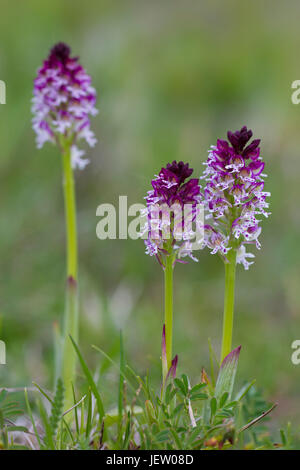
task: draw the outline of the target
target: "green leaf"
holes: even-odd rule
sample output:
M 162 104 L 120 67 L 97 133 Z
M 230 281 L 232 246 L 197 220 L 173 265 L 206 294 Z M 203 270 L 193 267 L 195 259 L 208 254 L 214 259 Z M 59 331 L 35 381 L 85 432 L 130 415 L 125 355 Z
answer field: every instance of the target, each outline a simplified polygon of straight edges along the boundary
M 186 389 L 184 384 L 180 379 L 176 378 L 175 377 L 174 381 L 179 390 L 184 397 L 186 396 Z
M 228 403 L 223 407 L 226 409 L 228 409 L 236 407 L 236 406 L 238 403 L 237 401 L 233 401 Z
M 124 382 L 125 362 L 125 357 L 124 353 L 123 340 L 122 332 L 120 330 L 120 365 L 119 386 L 119 391 L 118 404 L 119 420 L 118 425 L 119 429 L 119 433 L 121 433 L 121 428 L 123 412 L 123 402 Z
M 182 445 L 179 437 L 175 430 L 171 428 L 170 430 L 170 434 L 171 433 L 176 445 L 176 446 L 179 451 L 182 447 Z
M 88 413 L 86 423 L 86 438 L 90 437 L 89 436 L 92 425 L 92 397 L 91 390 L 89 387 L 88 396 Z
M 186 374 L 182 374 L 182 381 L 184 385 L 185 391 L 185 395 L 189 394 L 188 393 L 189 387 L 189 382 L 188 378 Z
M 74 386 L 72 383 L 72 389 L 74 405 L 75 407 L 74 410 L 75 422 L 76 428 L 76 432 L 78 436 L 79 433 L 79 428 L 78 413 L 77 406 L 75 406 L 76 405 L 76 396 Z
M 220 399 L 219 403 L 219 407 L 222 408 L 223 408 L 224 404 L 225 405 L 229 395 L 229 394 L 227 391 L 225 392 L 224 393 Z
M 173 384 L 169 384 L 166 389 L 165 394 L 165 404 L 168 405 L 170 404 L 174 397 L 176 393 L 176 389 L 174 387 L 173 389 Z
M 234 400 L 241 401 L 253 386 L 255 384 L 256 380 L 254 379 L 251 383 L 247 383 L 237 394 Z
M 160 431 L 155 437 L 155 438 L 157 441 L 158 442 L 163 442 L 168 440 L 169 438 L 169 430 L 162 430 L 164 431 Z
M 29 433 L 28 429 L 26 427 L 22 426 L 13 425 L 11 426 L 7 426 L 6 428 L 8 432 L 13 432 L 17 431 L 25 433 Z
M 229 411 L 224 410 L 220 412 L 216 414 L 216 416 L 224 418 L 229 418 L 234 416 L 234 415 L 233 411 L 227 410 Z
M 98 390 L 91 373 L 80 352 L 78 347 L 72 337 L 70 335 L 70 338 L 72 342 L 79 359 L 82 368 L 87 380 L 90 387 L 95 397 L 97 405 L 98 413 L 99 413 L 100 421 L 103 419 L 104 415 L 104 408 L 102 400 Z
M 128 412 L 127 417 L 127 422 L 124 439 L 122 449 L 128 449 L 129 442 L 131 430 L 131 414 L 132 413 Z
M 217 401 L 215 397 L 213 397 L 210 402 L 211 418 L 216 414 L 217 406 Z
M 202 383 L 198 384 L 191 388 L 190 393 L 191 394 L 192 394 L 198 391 L 207 386 L 207 384 L 205 383 Z
M 192 401 L 195 400 L 204 400 L 208 398 L 208 395 L 204 393 L 195 393 L 191 395 L 190 398 Z
M 176 406 L 177 407 L 173 410 L 172 414 L 172 417 L 174 417 L 183 409 L 184 405 L 185 404 L 181 403 L 180 404 Z
M 146 415 L 150 424 L 156 423 L 157 421 L 155 411 L 155 409 L 151 401 L 150 400 L 146 400 L 145 405 Z
M 27 388 L 25 388 L 24 393 L 25 397 L 25 401 L 30 419 L 32 424 L 35 435 L 40 448 L 41 448 L 41 442 L 40 437 L 37 431 L 36 425 L 34 420 L 31 408 L 28 397 Z
M 237 368 L 241 346 L 235 349 L 228 355 L 224 359 L 221 366 L 217 380 L 215 391 L 215 395 L 217 399 L 220 399 L 225 392 L 228 392 L 228 397 L 230 400 L 233 389 Z
M 39 412 L 44 426 L 45 432 L 44 444 L 52 450 L 56 449 L 55 448 L 55 444 L 53 438 L 53 430 L 45 409 L 43 404 L 42 403 L 40 399 L 38 402 Z
M 283 446 L 286 446 L 287 442 L 287 439 L 285 433 L 283 429 L 281 429 L 280 432 L 282 442 Z

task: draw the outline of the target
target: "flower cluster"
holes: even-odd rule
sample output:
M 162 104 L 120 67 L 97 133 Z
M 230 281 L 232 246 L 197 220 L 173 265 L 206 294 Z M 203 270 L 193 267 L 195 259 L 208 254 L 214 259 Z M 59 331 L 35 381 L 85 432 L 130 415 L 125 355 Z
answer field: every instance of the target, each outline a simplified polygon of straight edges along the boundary
M 205 237 L 205 244 L 211 249 L 213 254 L 218 252 L 226 261 L 226 255 L 230 249 L 237 249 L 237 263 L 242 263 L 247 270 L 251 263 L 246 258 L 253 258 L 254 254 L 246 252 L 245 244 L 253 243 L 260 249 L 259 237 L 261 230 L 259 216 L 268 217 L 267 209 L 269 205 L 265 199 L 271 194 L 264 191 L 264 163 L 260 156 L 260 140 L 256 139 L 249 143 L 253 133 L 245 126 L 235 132 L 227 132 L 228 140 L 218 140 L 216 146 L 211 146 L 203 178 L 206 182 L 204 193 L 204 200 L 206 212 Z
M 82 139 L 86 141 L 89 146 L 94 146 L 97 140 L 90 128 L 90 120 L 88 116 L 98 114 L 95 107 L 96 99 L 96 91 L 91 85 L 91 78 L 80 64 L 77 57 L 70 57 L 70 48 L 63 43 L 59 43 L 51 49 L 49 56 L 38 71 L 34 84 L 34 93 L 32 111 L 34 115 L 33 122 L 33 128 L 37 137 L 36 141 L 39 149 L 46 141 L 55 142 L 62 146 L 65 141 L 71 146 L 72 167 L 84 168 L 88 161 L 82 158 L 84 152 L 77 147 L 77 142 Z
M 152 256 L 155 255 L 161 264 L 164 265 L 163 258 L 164 255 L 174 255 L 174 262 L 185 256 L 189 256 L 193 259 L 197 261 L 192 255 L 193 245 L 191 241 L 195 236 L 197 229 L 197 225 L 203 229 L 203 225 L 199 222 L 201 214 L 201 195 L 199 183 L 199 179 L 193 178 L 188 179 L 194 171 L 181 161 L 179 162 L 173 161 L 160 171 L 159 175 L 152 180 L 152 189 L 146 197 L 147 205 L 146 216 L 147 214 L 147 222 L 145 228 L 148 234 L 148 238 L 145 242 L 146 246 L 146 253 Z M 193 229 L 194 222 L 196 226 L 195 232 Z

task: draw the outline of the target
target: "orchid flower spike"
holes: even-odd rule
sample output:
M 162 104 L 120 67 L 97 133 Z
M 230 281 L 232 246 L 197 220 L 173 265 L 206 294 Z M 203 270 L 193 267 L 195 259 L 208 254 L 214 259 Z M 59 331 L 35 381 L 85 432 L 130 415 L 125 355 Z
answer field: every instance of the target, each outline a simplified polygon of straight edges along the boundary
M 210 149 L 203 178 L 206 182 L 204 193 L 204 202 L 206 214 L 205 235 L 205 245 L 210 248 L 212 254 L 218 253 L 226 263 L 228 250 L 237 250 L 236 262 L 242 264 L 246 270 L 253 262 L 248 260 L 254 258 L 254 254 L 246 252 L 246 244 L 253 244 L 259 249 L 261 245 L 258 239 L 261 232 L 260 221 L 260 216 L 269 217 L 267 198 L 271 193 L 264 191 L 264 180 L 266 176 L 263 172 L 265 164 L 260 155 L 260 139 L 255 139 L 249 144 L 253 132 L 245 126 L 238 130 L 227 134 L 228 140 L 217 140 L 217 144 Z
M 165 256 L 172 256 L 174 260 L 173 265 L 176 261 L 183 262 L 182 258 L 188 256 L 197 262 L 192 253 L 192 245 L 191 241 L 194 237 L 195 233 L 192 229 L 192 224 L 198 221 L 201 210 L 201 192 L 198 178 L 190 178 L 193 172 L 188 163 L 178 162 L 174 161 L 160 170 L 159 175 L 152 180 L 152 188 L 146 197 L 147 207 L 146 211 L 147 219 L 145 229 L 148 233 L 148 237 L 145 242 L 146 246 L 146 254 L 156 257 L 161 265 L 165 268 Z
M 72 58 L 70 49 L 65 43 L 58 43 L 51 50 L 48 57 L 38 71 L 34 83 L 32 106 L 33 118 L 33 128 L 36 134 L 37 147 L 41 148 L 47 141 L 55 143 L 62 149 L 66 145 L 70 146 L 72 163 L 73 168 L 83 169 L 89 161 L 82 158 L 85 152 L 77 147 L 80 140 L 85 140 L 89 146 L 94 147 L 96 139 L 90 127 L 90 116 L 96 115 L 98 111 L 95 107 L 96 101 L 96 92 L 91 83 L 91 78 L 80 64 L 77 56 Z

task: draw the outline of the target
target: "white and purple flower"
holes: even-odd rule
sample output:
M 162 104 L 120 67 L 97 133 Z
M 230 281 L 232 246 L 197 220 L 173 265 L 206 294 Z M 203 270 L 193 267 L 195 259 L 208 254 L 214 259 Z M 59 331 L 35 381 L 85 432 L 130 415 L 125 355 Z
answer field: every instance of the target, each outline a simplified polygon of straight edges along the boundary
M 197 224 L 202 206 L 202 197 L 198 178 L 188 178 L 192 175 L 193 171 L 187 163 L 173 161 L 160 171 L 159 175 L 152 180 L 152 189 L 146 197 L 147 205 L 147 222 L 144 230 L 149 234 L 145 242 L 146 246 L 146 253 L 152 256 L 156 256 L 161 265 L 164 267 L 164 256 L 173 255 L 175 264 L 176 260 L 182 262 L 182 258 L 188 256 L 197 261 L 192 254 L 193 248 L 191 241 L 195 237 L 195 232 L 192 228 L 193 223 Z M 203 223 L 200 228 L 203 229 Z
M 33 120 L 33 128 L 36 134 L 37 147 L 41 148 L 47 141 L 57 143 L 61 148 L 67 142 L 70 147 L 73 168 L 84 168 L 88 161 L 83 159 L 84 151 L 79 149 L 77 145 L 80 140 L 85 140 L 89 146 L 93 147 L 97 141 L 90 127 L 90 116 L 96 115 L 98 111 L 95 107 L 96 101 L 96 91 L 91 85 L 91 78 L 80 64 L 77 57 L 70 57 L 70 49 L 65 43 L 58 43 L 52 48 L 48 57 L 39 70 L 34 82 L 34 92 L 32 111 L 34 115 Z
M 270 214 L 267 210 L 269 206 L 265 199 L 271 194 L 264 191 L 264 163 L 260 156 L 260 140 L 256 139 L 248 143 L 252 136 L 252 131 L 245 126 L 235 132 L 228 132 L 228 141 L 219 139 L 216 146 L 211 146 L 203 178 L 206 182 L 204 193 L 204 201 L 206 213 L 205 238 L 205 245 L 210 248 L 212 254 L 219 253 L 226 262 L 226 255 L 229 250 L 233 249 L 237 250 L 237 263 L 242 263 L 247 270 L 253 262 L 249 262 L 247 258 L 254 258 L 253 254 L 246 252 L 245 244 L 255 244 L 259 250 L 260 244 L 258 240 L 261 231 L 259 216 L 266 217 Z

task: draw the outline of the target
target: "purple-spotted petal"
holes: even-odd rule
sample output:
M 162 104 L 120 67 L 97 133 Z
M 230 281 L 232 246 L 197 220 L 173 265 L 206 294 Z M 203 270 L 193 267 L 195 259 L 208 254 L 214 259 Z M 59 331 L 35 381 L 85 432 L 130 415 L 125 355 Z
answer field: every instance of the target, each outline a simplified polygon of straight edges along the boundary
M 261 174 L 264 168 L 265 164 L 264 162 L 255 160 L 251 162 L 248 167 L 252 172 L 253 175 L 257 176 Z

